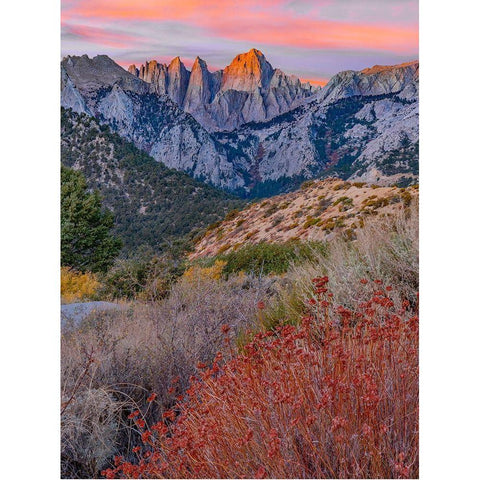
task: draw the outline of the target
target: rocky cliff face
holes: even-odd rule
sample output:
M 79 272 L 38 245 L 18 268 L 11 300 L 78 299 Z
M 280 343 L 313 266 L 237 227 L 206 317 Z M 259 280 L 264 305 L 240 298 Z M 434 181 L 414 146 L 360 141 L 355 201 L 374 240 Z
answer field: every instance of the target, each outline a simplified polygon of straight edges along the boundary
M 188 87 L 190 72 L 189 73 L 181 61 L 179 57 L 175 57 L 167 68 L 169 83 L 168 81 L 167 93 L 171 99 L 179 105 L 183 105 L 184 98 Z
M 365 69 L 359 72 L 351 71 L 347 71 L 341 72 L 332 78 L 318 96 L 324 103 L 331 103 L 340 99 L 356 95 L 369 96 L 387 94 L 401 94 L 403 98 L 409 99 L 418 95 L 418 87 L 419 65 L 418 61 L 416 61 L 393 66 L 376 66 Z
M 212 74 L 208 70 L 206 62 L 198 57 L 196 58 L 191 71 L 190 78 L 183 102 L 183 106 L 186 111 L 194 111 L 211 102 L 218 88 L 218 82 Z
M 297 106 L 305 99 L 316 93 L 317 89 L 308 84 L 302 84 L 297 77 L 285 75 L 281 70 L 274 69 L 259 50 L 253 49 L 248 52 L 236 56 L 225 69 L 212 73 L 208 70 L 206 62 L 197 57 L 190 73 L 177 56 L 168 67 L 151 60 L 138 68 L 134 65 L 129 66 L 129 72 L 151 85 L 152 91 L 167 95 L 183 109 L 192 114 L 197 121 L 209 131 L 232 130 L 243 124 L 253 121 L 264 121 Z
M 197 58 L 191 72 L 187 71 L 178 57 L 167 66 L 151 61 L 140 67 L 131 66 L 127 72 L 107 57 L 66 57 L 62 63 L 62 106 L 94 116 L 165 164 L 222 188 L 249 196 L 269 195 L 294 188 L 306 179 L 332 176 L 386 184 L 415 182 L 418 175 L 418 62 L 386 67 L 378 66 L 358 72 L 349 71 L 336 74 L 325 87 L 313 95 L 311 90 L 301 96 L 305 88 L 298 79 L 273 69 L 258 49 L 238 56 L 224 71 L 210 73 L 204 60 Z M 227 130 L 220 131 L 218 126 L 223 125 Z
M 62 106 L 78 113 L 85 113 L 97 117 L 101 122 L 109 125 L 118 133 L 169 167 L 184 171 L 195 177 L 225 189 L 242 189 L 244 185 L 242 173 L 237 171 L 233 163 L 227 157 L 224 147 L 214 140 L 209 133 L 188 114 L 184 112 L 168 97 L 151 91 L 149 84 L 133 76 L 111 60 L 107 61 L 102 57 L 69 57 L 62 60 Z M 183 71 L 178 61 L 173 61 L 169 69 L 176 81 L 172 83 L 169 90 L 172 95 L 178 95 L 184 82 Z M 152 73 L 159 71 L 151 66 L 148 70 Z
M 377 184 L 410 183 L 418 179 L 418 147 L 419 135 L 418 112 L 418 62 L 390 67 L 375 67 L 362 72 L 343 72 L 337 75 L 308 103 L 278 116 L 267 122 L 246 124 L 232 132 L 217 132 L 215 138 L 233 151 L 240 151 L 244 154 L 243 167 L 248 173 L 246 181 L 253 195 L 262 195 L 287 190 L 299 185 L 304 179 L 321 178 L 334 175 L 344 179 L 357 179 Z

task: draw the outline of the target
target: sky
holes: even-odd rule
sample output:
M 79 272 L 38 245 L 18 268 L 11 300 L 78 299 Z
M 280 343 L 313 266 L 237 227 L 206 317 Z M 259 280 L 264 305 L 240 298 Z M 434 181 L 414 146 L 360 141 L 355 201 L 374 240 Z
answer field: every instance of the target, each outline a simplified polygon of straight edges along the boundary
M 350 69 L 358 70 L 375 65 L 390 65 L 418 59 L 418 0 L 62 0 L 62 56 L 87 54 L 91 57 L 100 54 L 106 54 L 124 67 L 154 59 L 167 64 L 178 55 L 189 69 L 198 55 L 206 61 L 211 71 L 223 68 L 238 54 L 256 48 L 262 51 L 273 67 L 315 84 L 323 85 L 337 72 Z

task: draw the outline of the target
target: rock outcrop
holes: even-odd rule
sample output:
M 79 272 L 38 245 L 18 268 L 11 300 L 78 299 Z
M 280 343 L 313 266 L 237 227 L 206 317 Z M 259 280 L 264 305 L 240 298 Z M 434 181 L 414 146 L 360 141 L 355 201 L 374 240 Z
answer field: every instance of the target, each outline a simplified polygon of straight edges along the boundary
M 266 121 L 297 106 L 319 90 L 308 84 L 302 84 L 298 78 L 284 74 L 281 70 L 274 69 L 259 50 L 252 49 L 248 52 L 237 55 L 226 69 L 211 73 L 205 61 L 197 57 L 190 73 L 177 56 L 168 67 L 153 60 L 139 67 L 131 65 L 128 71 L 151 85 L 151 90 L 159 94 L 166 94 L 180 107 L 193 115 L 200 124 L 209 131 L 232 130 L 243 124 L 253 121 Z
M 179 57 L 175 57 L 167 68 L 168 79 L 167 93 L 171 99 L 179 105 L 182 106 L 183 102 L 188 86 L 190 74 L 181 61 Z
M 211 102 L 219 87 L 217 78 L 209 72 L 206 62 L 197 56 L 194 63 L 191 71 L 190 78 L 183 102 L 183 106 L 186 111 L 194 111 Z

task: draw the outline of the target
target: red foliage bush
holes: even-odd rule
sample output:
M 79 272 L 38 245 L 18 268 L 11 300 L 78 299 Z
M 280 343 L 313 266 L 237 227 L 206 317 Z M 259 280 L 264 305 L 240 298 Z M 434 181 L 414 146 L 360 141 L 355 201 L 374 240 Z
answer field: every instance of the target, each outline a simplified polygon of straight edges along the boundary
M 284 325 L 275 330 L 258 333 L 240 354 L 225 362 L 219 353 L 210 369 L 200 364 L 198 375 L 192 379 L 186 399 L 164 413 L 162 421 L 144 430 L 142 451 L 136 450 L 139 463 L 133 464 L 116 457 L 115 467 L 102 473 L 110 478 L 418 478 L 418 316 L 408 311 L 408 304 L 396 306 L 389 296 L 390 288 L 384 288 L 380 282 L 363 287 L 372 289 L 371 299 L 360 304 L 355 312 L 334 304 L 327 288 L 328 277 L 313 279 L 317 297 L 308 302 L 311 313 L 303 318 L 300 326 Z

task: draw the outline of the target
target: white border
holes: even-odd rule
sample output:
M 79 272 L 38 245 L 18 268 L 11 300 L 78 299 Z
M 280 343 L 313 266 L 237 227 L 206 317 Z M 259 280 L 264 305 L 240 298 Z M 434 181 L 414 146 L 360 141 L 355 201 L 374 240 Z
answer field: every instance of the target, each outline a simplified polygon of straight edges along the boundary
M 3 305 L 1 314 L 2 416 L 2 478 L 60 478 L 59 382 L 60 372 L 59 337 L 59 241 L 60 235 L 59 224 L 59 116 L 60 2 L 20 1 L 3 4 L 1 38 L 3 71 L 1 76 L 2 108 L 2 139 L 0 204 L 1 208 L 1 288 Z
M 420 7 L 420 187 L 421 209 L 420 226 L 421 353 L 420 454 L 422 479 L 446 479 L 479 478 L 478 458 L 480 353 L 479 312 L 476 303 L 479 297 L 479 217 L 480 181 L 478 164 L 479 116 L 480 108 L 476 84 L 480 72 L 478 58 L 478 16 L 472 3 L 470 10 L 465 3 L 443 2 L 429 2 L 422 0 Z
M 422 0 L 420 13 L 421 62 L 421 314 L 421 479 L 471 478 L 479 475 L 477 459 L 479 448 L 479 312 L 476 303 L 479 296 L 479 187 L 478 148 L 480 110 L 477 82 L 479 78 L 478 45 L 478 16 L 463 4 Z M 2 179 L 1 288 L 3 301 L 2 316 L 2 431 L 7 444 L 1 478 L 59 477 L 59 204 L 59 103 L 60 5 L 30 0 L 8 4 L 3 10 L 2 44 L 3 48 L 2 101 Z

